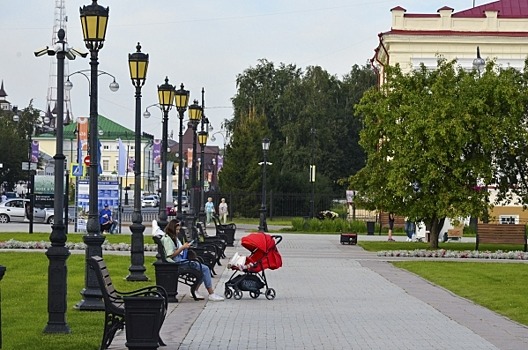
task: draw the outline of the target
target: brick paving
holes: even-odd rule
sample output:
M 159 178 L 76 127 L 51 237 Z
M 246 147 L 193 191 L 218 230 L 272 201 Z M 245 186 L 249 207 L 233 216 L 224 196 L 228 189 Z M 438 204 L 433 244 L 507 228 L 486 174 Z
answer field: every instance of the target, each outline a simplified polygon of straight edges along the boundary
M 473 349 L 528 349 L 528 327 L 518 324 L 432 284 L 411 273 L 396 268 L 385 259 L 366 252 L 357 246 L 340 245 L 338 236 L 283 234 L 284 239 L 279 246 L 284 265 L 280 270 L 266 271 L 269 287 L 276 289 L 276 298 L 268 301 L 263 295 L 253 300 L 245 291 L 242 300 L 229 299 L 222 302 L 193 301 L 188 295 L 180 295 L 181 301 L 170 305 L 169 313 L 160 334 L 168 346 L 159 349 L 173 350 L 212 349 L 444 349 L 452 348 Z M 224 284 L 232 274 L 226 268 L 227 258 L 223 265 L 215 267 L 218 274 L 214 279 L 217 293 L 223 294 Z M 126 350 L 124 332 L 119 332 L 110 349 Z M 237 243 L 226 251 L 228 258 L 236 252 L 247 254 L 246 250 Z M 387 239 L 382 236 L 360 236 L 359 239 Z M 189 291 L 186 286 L 180 286 L 180 293 Z

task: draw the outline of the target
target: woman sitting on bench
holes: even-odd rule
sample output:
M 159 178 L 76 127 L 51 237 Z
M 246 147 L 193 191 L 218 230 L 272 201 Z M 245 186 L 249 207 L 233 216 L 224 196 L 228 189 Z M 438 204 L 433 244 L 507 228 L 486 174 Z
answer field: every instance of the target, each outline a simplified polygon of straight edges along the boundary
M 167 256 L 166 257 L 167 261 L 177 263 L 184 262 L 187 258 L 187 249 L 189 249 L 192 243 L 185 242 L 183 245 L 177 237 L 180 229 L 180 222 L 176 219 L 172 219 L 167 226 L 164 233 L 159 227 L 156 220 L 153 220 L 152 224 L 153 236 L 160 236 Z M 211 273 L 209 267 L 204 264 L 199 264 L 191 260 L 189 263 L 191 267 L 201 271 L 203 275 L 203 281 L 209 294 L 209 300 L 214 301 L 223 301 L 224 297 L 215 294 L 212 286 Z M 195 298 L 203 301 L 204 297 L 198 294 L 199 284 L 195 291 Z

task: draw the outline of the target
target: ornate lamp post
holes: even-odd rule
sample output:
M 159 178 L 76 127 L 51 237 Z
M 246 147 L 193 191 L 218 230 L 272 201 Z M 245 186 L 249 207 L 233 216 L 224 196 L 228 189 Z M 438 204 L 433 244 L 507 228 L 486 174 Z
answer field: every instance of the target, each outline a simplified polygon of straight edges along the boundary
M 85 44 L 86 48 L 90 51 L 90 70 L 91 74 L 90 101 L 89 142 L 89 154 L 90 158 L 89 175 L 89 212 L 87 226 L 87 235 L 83 236 L 83 240 L 87 246 L 85 255 L 87 259 L 95 255 L 102 256 L 102 250 L 101 246 L 105 238 L 101 235 L 98 214 L 98 132 L 98 53 L 104 44 L 109 14 L 109 7 L 105 8 L 99 5 L 96 0 L 93 0 L 92 4 L 84 7 L 80 8 L 80 16 Z M 95 274 L 86 263 L 85 270 L 85 287 L 81 293 L 83 300 L 76 306 L 81 310 L 104 310 L 104 304 L 102 301 L 102 295 Z
M 132 217 L 132 225 L 129 227 L 132 233 L 131 240 L 131 265 L 129 268 L 130 274 L 125 278 L 129 281 L 144 281 L 148 280 L 144 273 L 146 269 L 144 266 L 144 239 L 143 234 L 145 227 L 142 223 L 143 220 L 141 212 L 141 89 L 145 83 L 149 60 L 148 54 L 142 53 L 140 43 L 136 46 L 137 51 L 129 56 L 128 60 L 131 80 L 135 88 L 135 153 L 134 176 L 134 211 Z
M 262 201 L 260 213 L 260 223 L 258 229 L 261 232 L 266 232 L 268 231 L 266 219 L 266 173 L 267 157 L 267 153 L 269 149 L 270 142 L 269 138 L 264 138 L 262 142 L 263 158 L 263 171 L 262 194 Z
M 190 208 L 190 214 L 192 218 L 194 227 L 195 212 L 197 214 L 197 204 L 196 181 L 197 174 L 196 167 L 196 159 L 197 137 L 197 126 L 200 121 L 202 117 L 203 111 L 202 107 L 199 105 L 197 100 L 194 100 L 193 105 L 189 106 L 189 117 L 193 130 L 192 166 L 191 171 L 191 180 L 192 188 L 190 200 L 191 205 Z
M 163 124 L 161 158 L 162 171 L 161 174 L 161 197 L 159 209 L 158 223 L 160 228 L 164 229 L 167 224 L 166 200 L 167 198 L 167 159 L 168 137 L 168 116 L 173 104 L 175 93 L 174 87 L 170 84 L 167 76 L 164 84 L 158 86 L 158 96 L 159 104 L 163 112 Z
M 66 55 L 70 59 L 74 59 L 75 55 L 71 52 L 65 40 L 65 31 L 61 28 L 58 32 L 58 39 L 56 47 L 47 51 L 47 55 L 55 55 L 57 59 L 57 111 L 56 134 L 56 148 L 54 174 L 54 222 L 50 236 L 51 246 L 45 253 L 49 260 L 48 275 L 48 322 L 44 330 L 45 333 L 70 333 L 70 329 L 65 318 L 67 306 L 67 270 L 66 261 L 71 253 L 65 245 L 66 239 L 66 232 L 64 218 L 64 165 L 65 157 L 63 153 L 63 131 L 64 109 L 64 62 Z M 35 56 L 40 56 L 43 52 L 35 52 Z M 30 209 L 33 210 L 33 204 Z
M 208 137 L 208 132 L 204 130 L 204 125 L 208 126 L 209 122 L 207 118 L 203 117 L 202 120 L 201 130 L 198 133 L 198 142 L 200 146 L 201 151 L 200 172 L 200 200 L 199 207 L 200 205 L 199 216 L 199 221 L 205 222 L 205 202 L 204 179 L 205 157 L 205 148 L 207 143 Z
M 183 125 L 184 113 L 188 106 L 189 97 L 190 95 L 189 91 L 184 89 L 184 85 L 181 83 L 180 89 L 175 91 L 175 104 L 178 112 L 179 122 L 179 131 L 178 150 L 179 154 L 178 175 L 178 184 L 177 211 L 178 215 L 181 215 L 182 211 L 183 180 Z

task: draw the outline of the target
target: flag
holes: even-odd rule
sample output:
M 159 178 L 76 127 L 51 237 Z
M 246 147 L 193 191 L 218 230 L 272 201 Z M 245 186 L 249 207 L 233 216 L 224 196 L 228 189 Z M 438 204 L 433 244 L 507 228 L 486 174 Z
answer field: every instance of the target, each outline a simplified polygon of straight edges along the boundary
M 103 172 L 102 168 L 101 155 L 101 151 L 102 145 L 99 139 L 98 141 L 97 155 L 98 169 L 98 175 L 101 175 Z
M 118 176 L 126 176 L 127 161 L 127 152 L 121 139 L 119 137 L 118 142 L 118 148 L 119 152 L 118 159 Z
M 38 163 L 39 153 L 39 141 L 35 140 L 32 141 L 31 150 L 31 155 L 30 160 L 31 158 L 31 163 Z
M 82 176 L 83 174 L 83 167 L 82 150 L 82 146 L 80 138 L 78 138 L 77 143 L 77 160 L 78 166 L 74 168 L 75 170 L 72 174 L 72 176 Z
M 154 139 L 153 146 L 153 153 L 154 163 L 156 164 L 160 164 L 161 162 L 161 140 L 159 139 Z

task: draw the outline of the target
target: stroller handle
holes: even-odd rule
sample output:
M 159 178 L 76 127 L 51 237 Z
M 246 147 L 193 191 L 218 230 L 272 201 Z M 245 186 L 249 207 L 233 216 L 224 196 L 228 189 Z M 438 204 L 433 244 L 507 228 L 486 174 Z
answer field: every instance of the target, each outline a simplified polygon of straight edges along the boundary
M 278 245 L 282 240 L 283 239 L 282 236 L 278 235 L 272 235 L 272 238 L 275 239 L 276 243 L 274 244 Z

